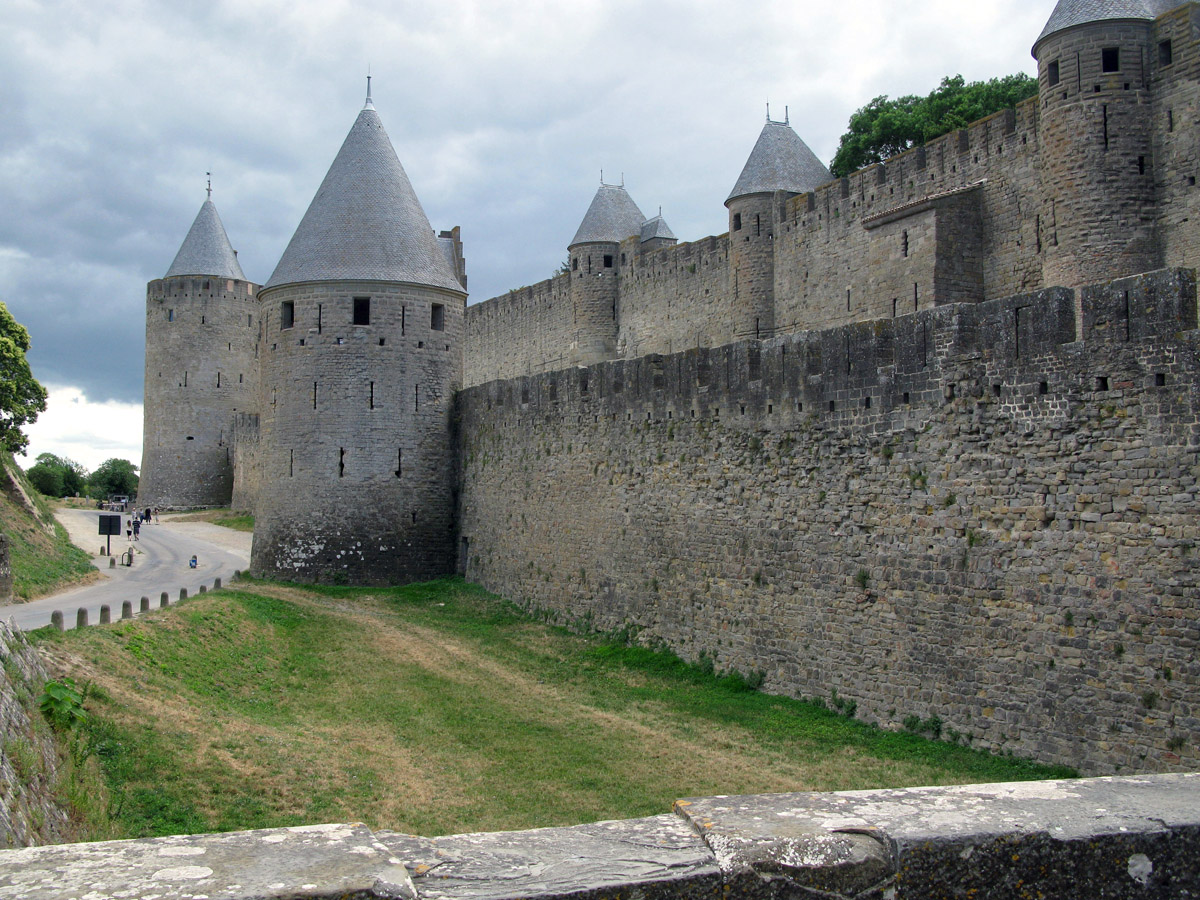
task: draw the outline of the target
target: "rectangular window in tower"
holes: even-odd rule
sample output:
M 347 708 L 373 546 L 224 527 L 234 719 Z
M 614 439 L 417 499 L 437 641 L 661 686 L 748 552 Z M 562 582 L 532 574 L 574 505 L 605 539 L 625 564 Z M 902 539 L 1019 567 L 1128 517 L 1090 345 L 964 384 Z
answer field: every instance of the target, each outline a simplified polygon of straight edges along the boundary
M 370 297 L 353 297 L 353 325 L 370 325 Z
M 419 385 L 414 385 L 414 411 L 419 410 L 420 402 L 420 389 Z
M 374 409 L 374 383 L 372 380 L 369 384 L 369 409 Z
M 604 268 L 613 268 L 613 257 L 610 253 L 603 256 L 603 264 Z
M 898 314 L 898 298 L 893 298 L 892 315 L 893 318 L 896 318 Z
M 756 214 L 755 219 L 755 236 L 761 236 L 761 216 Z
M 294 477 L 294 449 L 289 451 L 289 477 Z
M 339 478 L 344 477 L 345 463 L 345 448 L 339 448 Z
M 1173 47 L 1171 39 L 1159 42 L 1158 47 L 1159 62 L 1160 66 L 1170 66 L 1173 62 Z
M 907 230 L 903 230 L 902 235 L 901 248 L 903 257 L 907 258 L 909 254 L 909 234 Z
M 918 309 L 919 299 L 919 293 L 918 284 L 914 282 L 913 287 L 913 310 L 915 313 Z
M 248 327 L 252 327 L 252 315 L 248 313 L 247 318 L 247 325 Z
M 317 304 L 317 328 L 318 334 L 322 334 L 323 318 L 323 304 Z
M 1114 73 L 1121 71 L 1120 62 L 1120 49 L 1116 47 L 1108 47 L 1101 50 L 1101 71 L 1104 73 Z
M 243 374 L 239 373 L 238 383 L 241 384 L 243 383 Z
M 1047 75 L 1048 85 L 1052 87 L 1058 85 L 1060 81 L 1060 65 L 1058 59 L 1049 63 L 1047 69 Z
M 295 307 L 293 301 L 282 301 L 280 308 L 280 329 L 284 330 L 292 328 L 294 324 Z
M 402 305 L 401 310 L 401 335 L 405 337 L 406 327 L 406 307 Z
M 445 308 L 443 304 L 435 303 L 431 305 L 431 329 L 435 331 L 445 331 Z
M 394 472 L 395 477 L 398 478 L 402 477 L 403 461 L 403 453 L 402 449 L 398 449 L 397 460 L 397 468 Z
M 167 322 L 174 322 L 174 309 L 167 309 Z
M 221 383 L 221 373 L 217 371 L 216 380 L 216 387 L 220 389 Z
M 740 231 L 742 227 L 741 216 L 740 212 L 733 215 L 733 223 L 732 227 L 734 231 Z
M 578 271 L 579 265 L 579 259 L 576 257 L 572 259 L 572 271 Z
M 317 409 L 318 382 L 314 381 L 313 385 L 312 398 L 312 405 L 314 410 Z

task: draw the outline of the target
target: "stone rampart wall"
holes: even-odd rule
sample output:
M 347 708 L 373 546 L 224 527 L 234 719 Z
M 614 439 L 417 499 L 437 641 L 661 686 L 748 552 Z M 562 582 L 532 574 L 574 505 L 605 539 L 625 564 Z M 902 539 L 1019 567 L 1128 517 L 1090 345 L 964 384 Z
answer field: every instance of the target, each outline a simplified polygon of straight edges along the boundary
M 560 368 L 567 364 L 571 345 L 578 340 L 578 327 L 571 298 L 569 275 L 563 274 L 533 286 L 519 288 L 492 300 L 466 307 L 464 361 L 464 383 L 469 385 L 496 378 L 503 378 Z
M 690 658 L 709 655 L 721 668 L 764 672 L 766 689 L 792 695 L 853 700 L 861 717 L 894 728 L 913 715 L 982 746 L 1074 765 L 1089 773 L 1168 770 L 1200 763 L 1200 611 L 1200 520 L 1197 515 L 1200 433 L 1200 352 L 1193 273 L 1174 269 L 1075 292 L 1059 288 L 978 304 L 960 304 L 845 327 L 483 384 L 459 395 L 463 468 L 459 520 L 468 578 L 524 604 L 597 629 L 634 628 Z

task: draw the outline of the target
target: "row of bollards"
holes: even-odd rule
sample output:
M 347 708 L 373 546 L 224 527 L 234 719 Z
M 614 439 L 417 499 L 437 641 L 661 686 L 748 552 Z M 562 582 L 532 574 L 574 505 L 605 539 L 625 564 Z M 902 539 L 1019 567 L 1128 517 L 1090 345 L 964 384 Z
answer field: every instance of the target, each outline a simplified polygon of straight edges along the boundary
M 53 610 L 50 625 L 58 631 L 65 631 L 64 613 L 60 610 Z M 89 611 L 81 606 L 77 611 L 75 628 L 81 628 L 89 626 Z M 99 617 L 99 624 L 111 624 L 111 610 L 109 605 L 105 604 L 100 606 Z M 134 615 L 132 601 L 127 600 L 122 602 L 121 619 L 132 619 Z M 141 596 L 139 603 L 139 613 L 150 612 L 151 604 L 149 596 Z M 159 609 L 170 606 L 170 597 L 168 592 L 162 591 L 159 600 Z M 188 589 L 179 588 L 179 602 L 188 599 Z M 214 578 L 212 590 L 219 590 L 222 586 L 222 578 Z M 204 595 L 208 589 L 202 584 L 197 592 Z M 235 571 L 233 576 L 235 579 L 240 575 L 240 571 Z

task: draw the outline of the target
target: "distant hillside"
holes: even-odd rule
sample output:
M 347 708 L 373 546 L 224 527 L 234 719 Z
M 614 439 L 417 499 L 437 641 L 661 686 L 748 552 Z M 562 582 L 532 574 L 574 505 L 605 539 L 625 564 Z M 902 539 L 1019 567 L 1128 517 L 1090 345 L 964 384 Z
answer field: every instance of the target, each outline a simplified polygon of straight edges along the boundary
M 55 520 L 45 500 L 30 484 L 10 454 L 0 454 L 0 531 L 9 537 L 16 601 L 23 601 L 46 595 L 64 586 L 89 580 L 96 575 L 88 554 L 71 544 L 66 532 Z

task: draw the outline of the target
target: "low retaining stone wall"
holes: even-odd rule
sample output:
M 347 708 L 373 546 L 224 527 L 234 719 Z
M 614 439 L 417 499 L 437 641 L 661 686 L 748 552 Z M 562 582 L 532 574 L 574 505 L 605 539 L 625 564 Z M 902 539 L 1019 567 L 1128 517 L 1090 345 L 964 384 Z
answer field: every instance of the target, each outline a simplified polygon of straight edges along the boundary
M 947 897 L 994 898 L 1194 898 L 1200 896 L 1200 774 L 854 792 L 726 797 L 678 801 L 673 815 L 535 831 L 426 838 L 370 831 L 361 823 L 0 851 L 0 895 L 9 900 L 51 900 L 153 897 L 159 900 L 269 898 L 404 898 L 408 900 L 507 900 L 511 898 L 641 898 L 647 900 L 718 898 L 855 898 L 859 900 L 910 900 Z

